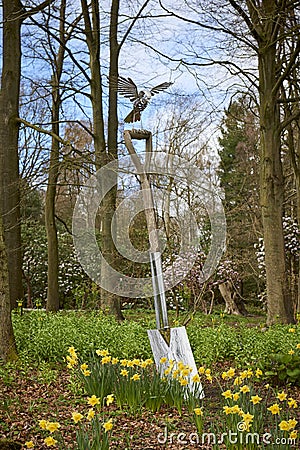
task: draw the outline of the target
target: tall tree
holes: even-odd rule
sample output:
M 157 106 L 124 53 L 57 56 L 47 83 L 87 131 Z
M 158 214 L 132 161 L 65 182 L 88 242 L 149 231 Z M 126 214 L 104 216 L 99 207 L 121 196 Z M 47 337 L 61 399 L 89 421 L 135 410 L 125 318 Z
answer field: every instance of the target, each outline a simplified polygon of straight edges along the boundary
M 234 261 L 242 281 L 243 294 L 247 295 L 257 292 L 257 280 L 258 276 L 257 261 L 254 245 L 262 233 L 261 217 L 259 205 L 259 158 L 258 154 L 259 142 L 259 126 L 257 117 L 249 107 L 249 99 L 243 96 L 232 102 L 225 112 L 221 125 L 221 136 L 219 140 L 221 148 L 219 152 L 220 158 L 220 166 L 218 171 L 220 182 L 225 194 L 225 205 L 227 236 L 227 252 L 228 258 Z
M 51 82 L 51 90 L 52 104 L 51 113 L 52 131 L 53 135 L 51 139 L 51 145 L 48 180 L 45 202 L 45 222 L 47 233 L 48 255 L 48 272 L 47 295 L 47 311 L 58 311 L 59 307 L 59 296 L 58 273 L 59 262 L 57 230 L 55 218 L 55 202 L 59 172 L 60 144 L 55 136 L 59 136 L 60 131 L 59 128 L 60 110 L 62 102 L 61 93 L 61 79 L 63 72 L 63 66 L 65 54 L 66 36 L 65 26 L 66 12 L 66 0 L 61 0 L 60 6 L 59 27 L 59 41 L 60 43 L 56 55 L 52 48 L 53 60 L 53 72 Z
M 98 0 L 92 1 L 90 9 L 86 0 L 81 0 L 82 10 L 83 14 L 86 40 L 89 52 L 90 62 L 90 95 L 93 113 L 93 135 L 94 141 L 96 170 L 98 170 L 110 161 L 117 158 L 117 128 L 113 132 L 111 127 L 112 121 L 111 117 L 114 115 L 114 121 L 117 126 L 118 122 L 116 115 L 117 102 L 116 91 L 114 94 L 109 93 L 108 134 L 108 140 L 110 149 L 108 150 L 106 144 L 104 119 L 103 104 L 103 85 L 100 58 L 100 13 Z M 101 207 L 101 215 L 102 253 L 104 258 L 109 264 L 113 264 L 115 257 L 115 248 L 111 233 L 111 218 L 114 212 L 116 203 L 116 192 L 113 188 L 110 193 L 105 198 Z M 114 295 L 101 289 L 101 303 L 103 308 L 108 307 L 111 313 L 116 315 L 117 318 L 122 319 L 119 299 Z M 111 23 L 110 28 L 115 44 L 118 22 L 119 0 L 113 0 L 111 7 Z M 118 52 L 114 54 L 110 49 L 110 74 L 118 68 Z M 105 280 L 107 276 L 104 266 L 101 269 L 101 277 Z M 115 45 L 110 42 L 111 49 Z M 115 97 L 112 101 L 112 95 Z M 115 132 L 115 138 L 112 136 Z
M 15 308 L 17 300 L 23 298 L 22 277 L 22 265 L 20 219 L 19 167 L 18 152 L 18 139 L 19 125 L 17 120 L 18 116 L 21 67 L 21 43 L 20 33 L 24 10 L 22 3 L 18 0 L 3 0 L 3 60 L 1 81 L 0 104 L 0 120 L 1 124 L 0 131 L 0 156 L 2 160 L 0 177 L 1 183 L 1 208 L 3 220 L 4 232 L 8 256 L 9 280 L 9 285 L 11 304 Z
M 2 125 L 0 129 L 0 195 L 1 215 L 3 219 L 4 231 L 2 229 L 2 218 L 0 227 L 1 271 L 1 307 L 0 311 L 1 333 L 1 352 L 4 359 L 12 359 L 15 355 L 15 350 L 11 320 L 11 307 L 15 306 L 17 299 L 23 296 L 22 281 L 22 265 L 20 219 L 19 171 L 18 148 L 19 124 L 19 101 L 21 66 L 21 23 L 28 17 L 42 10 L 47 5 L 53 0 L 47 0 L 31 9 L 26 10 L 20 0 L 5 0 L 2 2 L 3 8 L 3 56 L 0 97 L 0 121 Z M 9 289 L 10 302 L 7 293 Z M 7 250 L 7 262 L 6 259 L 6 248 Z

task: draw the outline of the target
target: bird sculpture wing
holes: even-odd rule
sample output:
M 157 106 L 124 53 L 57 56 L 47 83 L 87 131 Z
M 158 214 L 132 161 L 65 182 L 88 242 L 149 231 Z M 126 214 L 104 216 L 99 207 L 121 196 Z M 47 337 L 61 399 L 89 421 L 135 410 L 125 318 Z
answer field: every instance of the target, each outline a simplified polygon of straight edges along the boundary
M 118 79 L 118 92 L 125 97 L 130 99 L 132 102 L 136 100 L 139 96 L 138 95 L 138 90 L 136 85 L 131 78 L 126 79 L 126 78 L 119 76 Z
M 158 85 L 152 88 L 151 89 L 150 91 L 152 95 L 156 94 L 166 89 L 174 83 L 171 82 L 165 82 L 163 83 Z

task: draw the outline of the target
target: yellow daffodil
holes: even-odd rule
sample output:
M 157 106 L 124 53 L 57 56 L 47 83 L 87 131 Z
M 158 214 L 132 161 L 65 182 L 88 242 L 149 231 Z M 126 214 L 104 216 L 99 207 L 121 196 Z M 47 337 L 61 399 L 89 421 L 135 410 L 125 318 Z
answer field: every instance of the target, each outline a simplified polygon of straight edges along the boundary
M 227 375 L 229 378 L 233 378 L 235 375 L 235 369 L 231 367 L 230 368 L 227 372 Z
M 234 401 L 237 401 L 239 399 L 240 395 L 239 393 L 234 393 L 232 397 Z
M 140 359 L 135 358 L 134 360 L 133 358 L 133 363 L 135 366 L 139 366 L 141 361 L 140 360 Z
M 256 369 L 255 375 L 258 379 L 263 373 L 261 370 L 262 369 L 257 368 L 259 369 Z
M 283 391 L 281 392 L 279 392 L 276 397 L 281 401 L 282 401 L 286 400 L 287 396 L 287 394 Z
M 142 368 L 146 368 L 148 365 L 146 361 L 141 361 L 140 366 Z
M 112 419 L 108 419 L 110 420 L 108 421 L 107 422 L 103 424 L 103 428 L 105 429 L 105 432 L 109 431 L 113 428 Z
M 113 357 L 111 361 L 112 365 L 116 365 L 119 361 L 119 359 L 115 357 L 114 358 Z
M 175 369 L 172 373 L 172 378 L 175 379 L 179 376 L 180 372 L 179 369 Z
M 200 381 L 200 376 L 197 374 L 195 374 L 192 378 L 193 383 L 199 383 Z
M 187 377 L 190 373 L 191 369 L 189 368 L 185 368 L 181 371 L 181 375 L 184 377 Z
M 289 328 L 288 332 L 293 333 L 295 332 L 295 328 Z
M 178 369 L 181 371 L 185 368 L 185 366 L 183 362 L 181 361 L 180 360 L 177 364 Z
M 241 414 L 242 411 L 241 410 L 239 406 L 239 405 L 236 404 L 232 406 L 231 409 L 231 413 L 234 414 Z
M 206 374 L 206 379 L 210 382 L 212 383 L 213 379 L 211 375 L 210 374 Z
M 246 379 L 248 376 L 248 371 L 246 370 L 242 371 L 240 374 L 240 378 L 242 379 Z
M 134 362 L 132 360 L 128 360 L 127 363 L 127 367 L 134 367 Z
M 160 363 L 163 364 L 167 362 L 167 358 L 166 357 L 162 357 L 160 360 Z
M 263 399 L 257 395 L 253 396 L 251 396 L 251 400 L 250 400 L 253 404 L 254 405 L 258 404 Z
M 232 408 L 226 405 L 223 407 L 223 411 L 224 411 L 226 415 L 228 415 L 232 413 Z
M 96 350 L 96 354 L 99 356 L 104 357 L 109 355 L 109 352 L 106 348 L 105 350 Z
M 34 448 L 34 445 L 33 441 L 28 441 L 24 443 L 26 444 L 25 445 L 27 449 L 30 449 Z
M 267 408 L 273 415 L 279 414 L 281 409 L 277 403 L 274 404 Z
M 254 417 L 255 416 L 249 413 L 243 413 L 242 416 L 244 422 L 249 423 L 247 422 L 252 422 L 252 421 Z
M 196 407 L 198 408 L 194 408 L 194 413 L 198 416 L 203 416 L 203 411 L 201 407 Z
M 299 342 L 296 346 L 297 349 L 300 349 L 300 344 Z
M 101 364 L 109 364 L 107 363 L 111 362 L 111 356 L 107 355 L 109 356 L 106 356 L 102 357 L 101 362 Z
M 127 359 L 121 359 L 120 361 L 120 365 L 124 367 L 126 367 L 128 362 Z
M 131 378 L 131 380 L 136 381 L 140 380 L 140 374 L 136 374 L 138 373 L 134 374 Z
M 82 371 L 84 371 L 88 369 L 88 366 L 85 362 L 83 365 L 82 363 L 80 367 Z
M 46 429 L 52 433 L 56 431 L 57 431 L 60 426 L 61 425 L 57 422 L 47 422 Z
M 297 401 L 295 399 L 291 398 L 289 398 L 288 401 L 288 405 L 290 408 L 294 408 L 294 409 L 298 407 Z
M 128 372 L 129 374 L 128 370 L 124 369 L 122 369 L 120 373 L 121 375 L 125 377 L 128 376 Z
M 250 431 L 250 428 L 252 424 L 250 424 L 252 423 L 248 421 L 244 421 L 240 423 L 241 429 L 241 430 L 246 431 Z
M 243 381 L 242 381 L 241 377 L 236 377 L 234 381 L 234 385 L 236 386 L 241 385 Z
M 188 383 L 187 379 L 180 377 L 179 380 L 180 385 L 182 386 L 186 386 Z
M 87 420 L 91 421 L 95 416 L 95 411 L 92 407 L 91 409 L 89 409 L 87 416 Z
M 202 365 L 200 368 L 199 366 L 198 373 L 201 375 L 205 373 L 205 369 Z
M 245 393 L 251 392 L 250 391 L 250 389 L 248 385 L 245 385 L 240 387 L 240 392 Z
M 87 397 L 88 403 L 89 404 L 92 406 L 94 406 L 98 404 L 100 404 L 100 399 L 94 395 L 90 396 L 92 397 Z
M 153 364 L 153 360 L 150 358 L 151 359 L 146 359 L 146 361 L 144 361 L 148 364 L 146 365 L 152 365 Z
M 290 428 L 290 429 L 295 428 L 298 422 L 297 420 L 293 419 L 289 419 L 288 421 Z
M 66 359 L 68 362 L 67 367 L 69 368 L 73 368 L 73 366 L 77 365 L 78 361 L 77 357 L 75 357 L 67 356 Z
M 83 373 L 83 375 L 87 377 L 90 376 L 91 373 L 90 370 L 84 370 Z
M 48 437 L 44 439 L 44 444 L 45 442 L 46 446 L 50 447 L 51 446 L 56 446 L 57 442 L 57 440 L 56 440 L 51 436 Z
M 294 440 L 296 439 L 298 434 L 297 430 L 294 430 L 290 433 L 289 438 L 293 440 Z
M 254 374 L 253 375 L 253 371 L 250 367 L 247 371 L 247 378 L 251 378 Z
M 40 420 L 39 423 L 40 428 L 44 429 L 45 430 L 47 429 L 47 425 L 48 421 L 44 420 Z
M 70 348 L 69 346 L 68 352 L 70 355 L 75 356 L 76 356 L 76 351 L 74 347 L 72 345 Z
M 290 427 L 287 421 L 284 420 L 279 423 L 279 427 L 281 431 L 289 431 L 290 429 Z
M 108 394 L 106 398 L 106 403 L 108 407 L 111 403 L 115 402 L 114 401 L 114 395 L 112 394 Z
M 223 392 L 222 393 L 221 395 L 225 397 L 227 399 L 232 399 L 232 395 L 233 395 L 231 391 L 232 390 L 227 390 Z
M 207 375 L 211 375 L 211 370 L 210 369 L 206 369 L 205 372 L 206 377 Z
M 291 355 L 292 355 L 296 352 L 292 349 L 290 350 L 289 350 L 288 354 Z
M 267 389 L 269 389 L 270 388 L 270 384 L 266 384 L 265 387 Z
M 83 418 L 83 415 L 81 413 L 77 412 L 72 412 L 72 418 L 76 424 L 77 423 Z
M 69 369 L 73 369 L 73 368 L 76 364 L 75 365 L 75 360 L 73 364 L 73 360 L 71 363 L 70 361 L 67 365 L 68 370 Z

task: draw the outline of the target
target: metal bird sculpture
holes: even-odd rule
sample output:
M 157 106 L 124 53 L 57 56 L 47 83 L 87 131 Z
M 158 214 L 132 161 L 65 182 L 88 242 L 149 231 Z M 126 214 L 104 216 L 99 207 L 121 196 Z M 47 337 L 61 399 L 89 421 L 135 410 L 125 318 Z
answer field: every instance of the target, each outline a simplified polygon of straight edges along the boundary
M 141 113 L 148 105 L 153 95 L 158 93 L 166 89 L 174 83 L 170 82 L 165 82 L 154 87 L 148 90 L 146 89 L 139 91 L 136 85 L 131 78 L 126 78 L 119 76 L 118 79 L 118 92 L 125 97 L 130 99 L 131 102 L 133 102 L 133 107 L 132 111 L 128 114 L 124 120 L 125 123 L 130 123 L 142 120 L 141 119 Z

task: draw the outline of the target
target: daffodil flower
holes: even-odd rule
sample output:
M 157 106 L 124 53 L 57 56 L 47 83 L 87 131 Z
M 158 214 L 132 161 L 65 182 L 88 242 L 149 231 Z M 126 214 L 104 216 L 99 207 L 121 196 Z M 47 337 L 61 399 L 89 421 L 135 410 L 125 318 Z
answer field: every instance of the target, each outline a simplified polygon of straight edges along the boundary
M 90 406 L 96 406 L 94 405 L 100 404 L 100 399 L 94 395 L 91 395 L 93 396 L 87 398 L 88 402 L 88 404 L 92 405 Z
M 109 431 L 113 428 L 112 419 L 110 419 L 110 420 L 106 422 L 103 425 L 104 430 L 105 428 L 105 432 Z
M 108 394 L 106 398 L 106 403 L 108 407 L 111 403 L 113 403 L 114 399 L 114 395 L 112 394 Z

